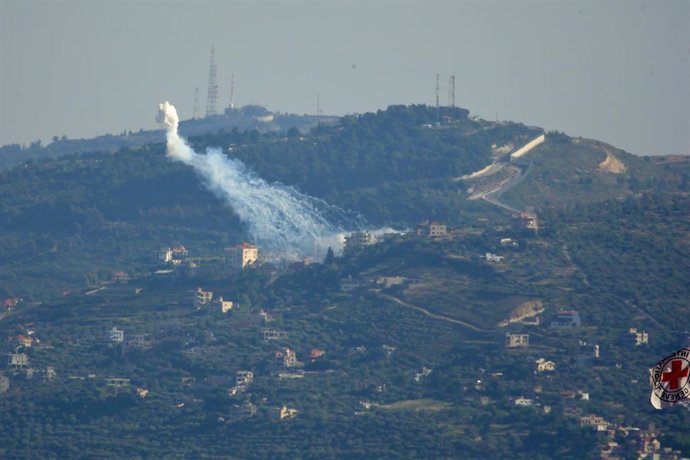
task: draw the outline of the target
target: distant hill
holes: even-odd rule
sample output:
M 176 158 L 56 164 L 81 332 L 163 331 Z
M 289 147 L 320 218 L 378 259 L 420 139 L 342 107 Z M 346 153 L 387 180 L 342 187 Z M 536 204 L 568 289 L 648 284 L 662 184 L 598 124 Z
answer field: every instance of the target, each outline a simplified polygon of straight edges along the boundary
M 58 158 L 66 155 L 91 152 L 114 152 L 122 148 L 135 148 L 159 142 L 164 136 L 164 130 L 155 130 L 125 131 L 117 135 L 108 134 L 89 139 L 79 139 L 55 138 L 53 142 L 44 146 L 37 142 L 33 143 L 26 147 L 16 144 L 7 145 L 0 147 L 0 170 L 25 162 L 51 158 Z M 305 131 L 319 123 L 335 123 L 337 117 L 272 113 L 263 107 L 251 105 L 233 110 L 226 110 L 226 114 L 195 119 L 183 120 L 180 125 L 180 133 L 186 137 L 222 131 L 242 130 L 256 130 L 260 132 L 285 131 L 293 127 Z
M 220 129 L 230 116 L 183 124 L 183 131 L 207 130 L 211 121 L 217 121 L 219 129 L 188 138 L 195 148 L 216 147 L 242 161 L 268 181 L 279 181 L 361 216 L 373 225 L 413 228 L 422 219 L 440 220 L 450 225 L 467 225 L 481 219 L 505 213 L 506 209 L 485 200 L 473 199 L 474 180 L 461 179 L 496 163 L 521 171 L 521 183 L 487 196 L 516 209 L 595 203 L 649 192 L 687 195 L 689 170 L 686 158 L 638 158 L 597 142 L 549 134 L 545 142 L 515 162 L 510 159 L 511 153 L 543 133 L 540 129 L 513 123 L 497 123 L 469 118 L 468 110 L 443 108 L 440 113 L 428 106 L 393 106 L 379 112 L 342 118 L 332 125 L 321 124 L 310 132 L 289 129 L 314 121 L 308 118 L 286 119 L 269 131 Z M 163 131 L 140 134 L 152 143 L 139 147 L 122 147 L 115 151 L 65 156 L 55 160 L 44 160 L 0 172 L 0 288 L 26 296 L 41 296 L 111 279 L 114 272 L 146 273 L 156 263 L 154 253 L 163 246 L 184 243 L 198 253 L 218 253 L 223 247 L 249 238 L 232 209 L 205 189 L 191 169 L 166 159 Z M 505 166 L 502 172 L 481 178 L 489 189 L 495 188 L 495 177 L 512 170 Z M 247 122 L 249 115 L 236 114 Z M 94 146 L 109 139 L 92 141 Z

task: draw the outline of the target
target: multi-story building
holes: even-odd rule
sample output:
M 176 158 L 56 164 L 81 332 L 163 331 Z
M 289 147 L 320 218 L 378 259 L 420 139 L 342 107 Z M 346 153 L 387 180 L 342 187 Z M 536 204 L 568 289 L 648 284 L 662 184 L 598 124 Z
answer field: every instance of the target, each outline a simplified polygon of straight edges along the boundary
M 226 264 L 232 271 L 240 271 L 254 264 L 258 259 L 258 248 L 255 246 L 247 243 L 243 243 L 234 247 L 225 249 Z

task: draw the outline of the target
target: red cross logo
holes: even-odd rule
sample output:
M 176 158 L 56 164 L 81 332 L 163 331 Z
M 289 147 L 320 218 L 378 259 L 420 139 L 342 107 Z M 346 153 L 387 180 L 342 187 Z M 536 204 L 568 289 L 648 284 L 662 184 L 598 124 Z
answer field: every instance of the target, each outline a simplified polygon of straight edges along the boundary
M 661 378 L 661 382 L 668 382 L 668 390 L 673 391 L 679 390 L 681 387 L 681 382 L 688 377 L 690 370 L 690 366 L 687 366 L 683 369 L 684 360 L 678 359 L 670 361 L 670 370 L 662 373 Z

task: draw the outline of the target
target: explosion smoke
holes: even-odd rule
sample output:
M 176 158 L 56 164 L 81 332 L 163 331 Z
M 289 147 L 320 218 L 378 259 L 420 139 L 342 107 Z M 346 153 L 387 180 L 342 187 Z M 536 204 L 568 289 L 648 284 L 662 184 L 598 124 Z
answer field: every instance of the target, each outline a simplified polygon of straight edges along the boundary
M 270 184 L 249 170 L 240 160 L 227 157 L 218 149 L 207 149 L 205 154 L 196 153 L 178 134 L 179 119 L 175 107 L 167 102 L 160 104 L 157 121 L 166 127 L 167 156 L 191 166 L 203 179 L 207 188 L 228 203 L 247 227 L 252 239 L 266 251 L 279 254 L 286 258 L 295 258 L 308 255 L 321 258 L 330 245 L 336 252 L 342 247 L 345 232 L 344 225 L 356 230 L 360 228 L 359 223 L 349 217 L 341 210 L 322 201 L 304 194 L 291 187 L 280 184 Z

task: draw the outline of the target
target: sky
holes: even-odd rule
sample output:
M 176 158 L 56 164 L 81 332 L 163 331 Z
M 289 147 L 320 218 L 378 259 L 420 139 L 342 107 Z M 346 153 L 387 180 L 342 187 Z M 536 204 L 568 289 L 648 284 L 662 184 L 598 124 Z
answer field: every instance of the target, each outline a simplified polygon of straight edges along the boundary
M 230 102 L 230 78 L 234 75 L 236 105 L 261 104 L 273 111 L 315 114 L 318 94 L 322 113 L 337 115 L 374 111 L 395 104 L 435 104 L 436 73 L 440 74 L 440 104 L 448 104 L 448 77 L 455 75 L 456 103 L 480 118 L 510 120 L 607 142 L 637 155 L 690 154 L 690 1 L 428 1 L 166 1 L 66 1 L 0 0 L 0 144 L 48 141 L 55 135 L 75 138 L 156 128 L 157 103 L 170 100 L 184 119 L 192 117 L 195 86 L 200 90 L 200 113 L 205 114 L 210 50 L 215 45 L 221 110 Z

